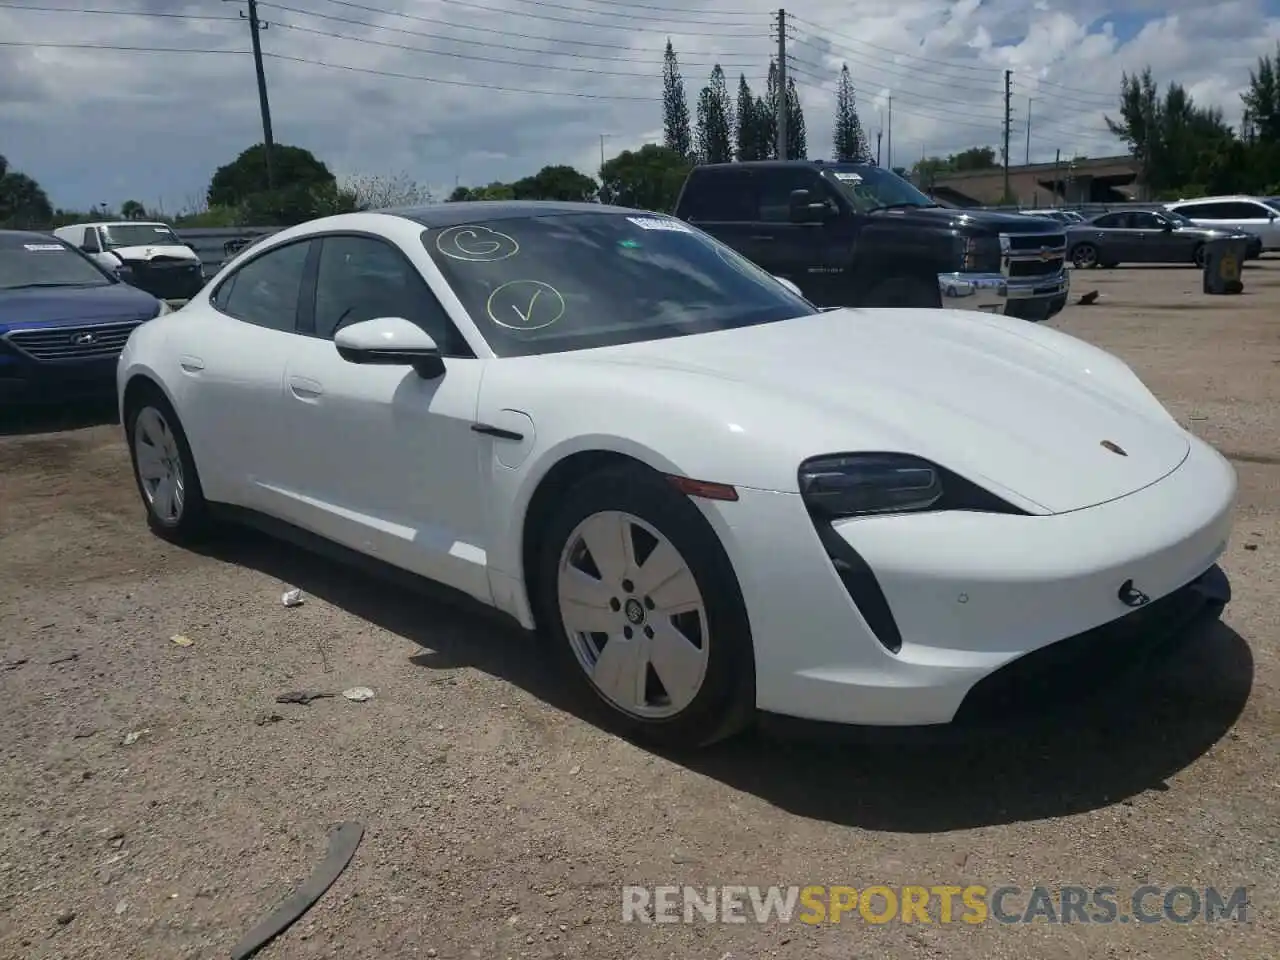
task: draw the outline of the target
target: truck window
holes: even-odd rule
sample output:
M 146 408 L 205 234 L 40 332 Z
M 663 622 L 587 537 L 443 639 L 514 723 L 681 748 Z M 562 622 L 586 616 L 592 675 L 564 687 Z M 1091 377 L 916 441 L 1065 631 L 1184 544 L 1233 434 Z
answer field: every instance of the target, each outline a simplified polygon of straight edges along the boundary
M 85 252 L 98 253 L 101 249 L 98 238 L 96 228 L 92 227 L 87 227 L 84 231 L 81 247 Z
M 807 167 L 780 168 L 766 170 L 763 174 L 759 195 L 758 220 L 773 222 L 790 222 L 790 196 L 793 190 L 804 189 L 813 192 L 815 201 L 827 197 L 825 186 L 815 171 Z
M 684 190 L 679 216 L 690 221 L 715 222 L 747 222 L 756 219 L 754 189 L 754 179 L 749 171 L 728 168 L 694 170 Z

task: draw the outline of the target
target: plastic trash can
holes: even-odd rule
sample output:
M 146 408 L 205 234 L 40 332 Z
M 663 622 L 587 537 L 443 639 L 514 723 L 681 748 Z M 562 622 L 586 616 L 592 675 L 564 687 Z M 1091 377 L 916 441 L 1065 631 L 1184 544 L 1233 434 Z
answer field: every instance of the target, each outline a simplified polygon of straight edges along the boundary
M 1206 241 L 1203 274 L 1203 293 L 1214 295 L 1239 294 L 1243 291 L 1242 274 L 1249 249 L 1250 240 L 1246 238 L 1223 238 Z

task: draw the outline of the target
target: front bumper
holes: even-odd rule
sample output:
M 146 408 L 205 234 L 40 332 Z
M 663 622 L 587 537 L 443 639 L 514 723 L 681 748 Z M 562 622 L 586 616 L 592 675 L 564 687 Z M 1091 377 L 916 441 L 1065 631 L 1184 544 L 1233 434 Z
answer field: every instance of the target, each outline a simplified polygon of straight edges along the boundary
M 754 637 L 758 709 L 788 717 L 845 724 L 901 727 L 958 723 L 971 713 L 990 713 L 990 705 L 1021 685 L 1018 661 L 1052 658 L 1076 644 L 1109 654 L 1129 649 L 1133 609 L 1119 598 L 1126 580 L 1149 597 L 1154 610 L 1180 606 L 1181 599 L 1163 603 L 1210 571 L 1224 550 L 1230 531 L 1237 482 L 1232 467 L 1212 448 L 1193 439 L 1191 453 L 1177 470 L 1153 485 L 1109 503 L 1060 515 L 1024 516 L 956 512 L 862 518 L 839 522 L 830 528 L 870 569 L 880 601 L 864 592 L 854 602 L 797 494 L 740 491 L 741 502 L 718 526 L 737 570 Z M 1107 639 L 1067 642 L 1086 633 Z M 1093 670 L 1108 670 L 1103 659 L 1092 660 Z M 886 615 L 897 637 L 885 637 Z
M 1069 291 L 1069 273 L 1065 268 L 1055 273 L 1042 276 L 1010 278 L 1001 273 L 942 273 L 937 275 L 943 307 L 950 309 L 970 309 L 999 314 L 1011 313 L 1028 301 L 1043 301 L 1047 304 L 1057 300 L 1065 301 Z M 1016 304 L 1010 311 L 1010 303 Z
M 137 319 L 66 325 L 38 325 L 16 328 L 0 335 L 0 398 L 16 402 L 41 403 L 110 395 L 114 392 L 116 372 L 119 356 L 132 331 L 147 321 Z M 85 334 L 92 334 L 92 341 L 79 343 L 73 341 Z

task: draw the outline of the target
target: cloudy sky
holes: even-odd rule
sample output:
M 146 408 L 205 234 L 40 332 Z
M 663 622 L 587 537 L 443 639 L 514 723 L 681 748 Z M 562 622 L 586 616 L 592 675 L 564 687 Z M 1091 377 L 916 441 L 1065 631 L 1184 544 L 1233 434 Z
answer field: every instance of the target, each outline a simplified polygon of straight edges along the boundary
M 670 36 L 680 57 L 691 109 L 713 63 L 761 88 L 775 39 L 776 8 L 756 0 L 262 0 L 260 14 L 275 139 L 311 149 L 337 173 L 410 177 L 442 194 L 455 186 L 518 178 L 550 163 L 568 163 L 593 176 L 599 167 L 602 135 L 606 156 L 661 137 L 661 51 Z M 800 86 L 811 156 L 829 156 L 835 82 L 842 63 L 850 67 L 873 150 L 880 129 L 883 162 L 908 166 L 922 155 L 1000 143 L 1004 69 L 1013 70 L 1012 158 L 1019 163 L 1026 153 L 1029 113 L 1031 159 L 1121 153 L 1102 120 L 1115 106 L 1120 74 L 1150 65 L 1160 81 L 1179 80 L 1201 102 L 1219 105 L 1235 123 L 1250 68 L 1280 40 L 1280 0 L 1233 0 L 1217 4 L 1177 0 L 797 0 L 788 9 L 790 66 Z M 0 153 L 43 184 L 55 205 L 78 209 L 135 199 L 170 212 L 197 204 L 214 169 L 262 136 L 245 4 L 220 0 L 0 0 Z

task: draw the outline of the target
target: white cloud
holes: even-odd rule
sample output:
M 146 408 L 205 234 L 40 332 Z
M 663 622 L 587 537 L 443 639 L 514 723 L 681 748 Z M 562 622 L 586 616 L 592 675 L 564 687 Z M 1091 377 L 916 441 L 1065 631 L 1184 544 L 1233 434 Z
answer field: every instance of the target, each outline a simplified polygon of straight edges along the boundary
M 759 92 L 772 51 L 773 0 L 283 0 L 260 8 L 271 25 L 263 37 L 276 140 L 310 148 L 338 173 L 407 174 L 437 190 L 523 176 L 548 163 L 568 163 L 595 175 L 603 133 L 606 156 L 661 137 L 661 49 L 670 35 L 680 57 L 691 109 L 713 63 L 723 63 L 733 89 L 741 72 Z M 894 164 L 978 144 L 1000 146 L 1004 69 L 1013 70 L 1012 159 L 1022 160 L 1030 101 L 1032 159 L 1064 154 L 1108 154 L 1123 149 L 1106 132 L 1103 114 L 1114 113 L 1120 76 L 1149 64 L 1162 84 L 1174 79 L 1236 123 L 1249 68 L 1280 39 L 1278 0 L 1235 0 L 1217 5 L 1091 0 L 868 0 L 853 6 L 842 0 L 806 0 L 792 10 L 790 51 L 805 113 L 811 157 L 828 155 L 837 71 L 847 62 L 857 85 L 862 118 L 873 146 L 884 113 L 886 152 L 890 95 Z M 37 12 L 0 0 L 0 40 L 238 51 L 213 54 L 5 46 L 0 57 L 0 152 L 44 184 L 56 204 L 78 207 L 133 198 L 174 209 L 202 193 L 213 170 L 262 137 L 248 29 L 234 5 L 175 0 L 21 0 L 21 5 L 132 10 L 128 16 Z

